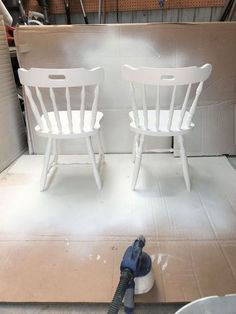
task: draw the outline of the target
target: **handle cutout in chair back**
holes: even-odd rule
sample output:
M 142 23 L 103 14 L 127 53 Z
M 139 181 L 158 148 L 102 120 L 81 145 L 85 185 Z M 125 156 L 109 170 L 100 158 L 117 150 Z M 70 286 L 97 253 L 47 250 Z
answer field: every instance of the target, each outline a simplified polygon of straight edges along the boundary
M 175 76 L 171 75 L 161 75 L 160 79 L 164 81 L 174 81 L 175 80 Z
M 66 76 L 65 78 L 65 75 L 61 74 L 52 74 L 47 77 L 51 80 L 65 80 Z

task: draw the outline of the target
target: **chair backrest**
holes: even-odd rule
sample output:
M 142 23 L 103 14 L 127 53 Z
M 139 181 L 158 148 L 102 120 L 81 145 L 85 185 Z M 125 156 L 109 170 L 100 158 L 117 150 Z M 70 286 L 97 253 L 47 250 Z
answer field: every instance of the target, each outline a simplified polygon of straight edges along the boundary
M 143 112 L 144 129 L 148 131 L 148 112 L 146 86 L 153 86 L 156 90 L 156 98 L 154 107 L 156 112 L 156 131 L 159 131 L 160 121 L 160 110 L 161 106 L 160 99 L 161 88 L 166 87 L 171 87 L 172 90 L 170 103 L 168 107 L 169 111 L 168 124 L 167 130 L 170 131 L 174 114 L 177 88 L 180 86 L 186 86 L 183 99 L 181 106 L 181 113 L 179 117 L 178 126 L 181 129 L 187 109 L 191 90 L 196 83 L 197 85 L 189 111 L 188 127 L 190 126 L 197 104 L 200 95 L 203 87 L 203 83 L 210 75 L 212 68 L 211 64 L 206 64 L 201 67 L 192 66 L 194 67 L 174 68 L 153 68 L 141 67 L 137 68 L 127 65 L 123 65 L 122 70 L 122 74 L 124 79 L 130 82 L 130 88 L 132 96 L 132 108 L 136 127 L 140 127 L 140 124 L 138 112 L 138 105 L 136 99 L 136 88 L 134 84 L 141 85 L 142 101 L 141 109 Z
M 58 97 L 57 92 L 60 92 L 60 99 L 63 95 L 66 108 L 62 110 L 67 110 L 68 125 L 70 133 L 73 133 L 72 106 L 71 101 L 71 89 L 78 87 L 80 91 L 80 103 L 76 97 L 76 103 L 79 103 L 74 110 L 80 110 L 80 130 L 84 131 L 84 122 L 86 106 L 86 89 L 90 86 L 94 87 L 94 93 L 91 105 L 91 111 L 92 111 L 90 124 L 91 130 L 93 129 L 96 121 L 99 91 L 99 85 L 104 79 L 104 70 L 101 68 L 96 68 L 89 70 L 83 68 L 61 69 L 32 68 L 28 70 L 21 68 L 18 70 L 20 82 L 24 87 L 25 94 L 28 99 L 35 118 L 39 126 L 42 131 L 46 129 L 52 132 L 52 127 L 48 112 L 50 111 L 54 112 L 55 119 L 57 124 L 58 132 L 62 134 L 62 124 L 60 118 L 59 110 L 57 101 Z M 41 118 L 40 110 L 43 115 L 45 120 Z

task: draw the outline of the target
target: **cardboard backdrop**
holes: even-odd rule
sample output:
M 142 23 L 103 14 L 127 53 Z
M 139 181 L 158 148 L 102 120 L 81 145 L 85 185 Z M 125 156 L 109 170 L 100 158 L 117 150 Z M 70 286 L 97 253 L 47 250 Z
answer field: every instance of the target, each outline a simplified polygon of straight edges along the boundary
M 28 68 L 34 67 L 59 68 L 84 67 L 89 68 L 100 66 L 104 67 L 106 75 L 100 97 L 100 110 L 104 112 L 104 118 L 102 128 L 103 139 L 106 152 L 131 152 L 133 135 L 129 130 L 128 112 L 130 109 L 130 100 L 127 82 L 123 82 L 121 76 L 121 65 L 128 64 L 135 66 L 169 67 L 199 65 L 210 63 L 214 66 L 212 75 L 205 85 L 194 120 L 196 125 L 194 131 L 186 137 L 187 151 L 189 155 L 210 155 L 235 154 L 235 114 L 236 92 L 236 65 L 235 61 L 236 49 L 236 23 L 230 23 L 161 24 L 131 24 L 109 25 L 76 25 L 66 26 L 18 27 L 15 32 L 15 39 L 18 56 L 21 67 Z M 27 105 L 27 112 L 29 128 L 28 136 L 31 152 L 42 153 L 44 149 L 44 142 L 34 132 L 35 121 L 31 111 Z M 61 143 L 61 153 L 76 153 L 85 151 L 83 146 L 72 140 L 68 143 Z M 147 140 L 146 147 L 170 148 L 172 144 L 171 138 Z

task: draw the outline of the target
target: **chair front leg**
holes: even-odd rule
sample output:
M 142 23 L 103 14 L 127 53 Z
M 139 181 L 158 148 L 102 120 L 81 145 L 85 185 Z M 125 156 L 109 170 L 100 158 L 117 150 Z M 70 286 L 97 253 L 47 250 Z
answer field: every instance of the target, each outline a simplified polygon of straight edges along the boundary
M 189 174 L 188 162 L 185 150 L 184 144 L 184 140 L 182 135 L 180 135 L 178 136 L 180 147 L 180 155 L 182 163 L 183 173 L 186 186 L 187 190 L 190 191 L 191 189 L 191 184 Z
M 58 160 L 58 144 L 57 139 L 54 138 L 53 141 L 53 163 L 56 164 L 57 164 Z
M 52 153 L 52 159 L 50 154 L 47 170 L 48 172 L 50 171 L 52 167 L 56 166 L 58 162 L 58 154 L 57 139 L 52 139 L 52 149 L 51 147 Z
M 43 171 L 42 171 L 40 183 L 40 191 L 44 191 L 46 187 L 47 176 L 49 169 L 50 156 L 51 152 L 52 144 L 52 138 L 48 138 L 48 140 L 44 157 Z
M 140 134 L 135 134 L 133 144 L 133 150 L 132 155 L 133 153 L 133 163 L 135 163 L 137 151 L 138 149 L 140 138 Z
M 144 135 L 141 135 L 139 141 L 137 150 L 136 154 L 135 163 L 134 167 L 132 180 L 131 189 L 134 190 L 136 185 L 140 168 L 141 164 L 142 156 L 143 147 L 144 139 Z
M 90 158 L 92 166 L 95 179 L 98 188 L 100 191 L 102 187 L 100 175 L 96 164 L 96 161 L 92 146 L 91 139 L 91 137 L 86 137 L 86 145 L 87 143 L 88 154 Z
M 104 155 L 103 144 L 102 146 L 101 135 L 100 130 L 99 130 L 97 135 L 98 143 L 98 150 L 99 154 L 98 163 L 98 167 L 99 171 L 101 171 L 102 165 L 103 164 L 105 160 Z

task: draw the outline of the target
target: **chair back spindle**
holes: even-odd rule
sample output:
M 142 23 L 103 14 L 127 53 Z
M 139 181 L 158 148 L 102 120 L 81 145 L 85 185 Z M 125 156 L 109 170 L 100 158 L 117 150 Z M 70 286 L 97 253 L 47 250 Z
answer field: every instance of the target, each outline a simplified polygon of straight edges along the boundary
M 187 88 L 187 89 L 184 100 L 181 111 L 181 112 L 178 126 L 180 130 L 181 128 L 185 114 L 186 110 L 187 110 L 187 106 L 188 102 L 191 89 L 192 85 L 193 84 L 189 84 Z
M 62 133 L 62 126 L 60 118 L 59 113 L 57 106 L 55 95 L 54 91 L 52 87 L 50 87 L 50 95 L 51 101 L 53 105 L 53 109 L 57 125 L 58 131 L 58 133 Z
M 137 106 L 136 101 L 135 90 L 134 85 L 131 81 L 130 84 L 130 89 L 132 97 L 131 102 L 131 104 L 134 116 L 134 120 L 137 127 L 139 127 L 139 119 Z
M 25 86 L 25 93 L 30 102 L 32 111 L 41 130 L 45 129 L 44 128 L 43 121 L 42 123 L 41 117 L 36 104 L 32 96 L 32 94 L 30 88 L 27 86 Z
M 81 91 L 81 99 L 80 114 L 80 128 L 83 133 L 84 130 L 84 123 L 85 107 L 85 86 L 82 86 Z
M 191 105 L 189 113 L 190 113 L 190 116 L 188 120 L 188 126 L 190 126 L 193 116 L 195 112 L 198 101 L 198 99 L 202 91 L 203 87 L 203 82 L 200 82 L 196 90 L 196 92 L 192 105 Z
M 144 131 L 148 131 L 149 121 L 146 87 L 149 86 L 153 86 L 156 88 L 155 112 L 155 126 L 156 132 L 160 132 L 161 95 L 161 87 L 172 87 L 171 99 L 168 108 L 162 108 L 164 109 L 168 109 L 168 120 L 165 132 L 171 132 L 174 118 L 178 117 L 177 126 L 180 131 L 187 116 L 187 126 L 189 129 L 195 112 L 199 97 L 202 91 L 203 83 L 210 75 L 212 68 L 211 64 L 206 64 L 201 67 L 192 66 L 194 67 L 176 68 L 149 68 L 143 67 L 135 68 L 126 64 L 122 68 L 122 74 L 124 79 L 130 82 L 130 87 L 132 99 L 131 105 L 134 119 L 135 127 L 143 129 Z M 136 91 L 133 84 L 142 85 L 142 110 L 141 114 L 136 101 Z M 182 105 L 177 108 L 176 103 L 177 90 L 179 86 L 186 86 L 186 91 L 184 95 Z M 190 102 L 190 94 L 195 83 L 197 86 L 196 91 L 191 104 Z M 143 117 L 143 123 L 140 123 L 140 117 Z M 190 104 L 189 111 L 188 108 L 189 102 Z M 176 114 L 178 110 L 178 116 Z
M 71 133 L 73 133 L 73 127 L 72 114 L 71 107 L 70 94 L 69 87 L 66 87 L 65 90 L 66 102 L 67 116 L 68 120 L 68 124 L 70 132 Z
M 170 106 L 169 115 L 167 128 L 169 132 L 170 131 L 172 123 L 173 116 L 174 112 L 175 99 L 176 91 L 176 85 L 174 85 L 172 93 L 171 101 Z
M 51 122 L 50 122 L 47 110 L 46 110 L 43 100 L 42 95 L 38 87 L 34 88 L 36 89 L 36 94 L 38 98 L 41 108 L 42 111 L 44 115 L 47 126 L 50 132 L 52 129 Z
M 160 130 L 159 129 L 160 119 L 160 88 L 158 85 L 156 88 L 156 131 Z
M 91 106 L 91 121 L 89 121 L 89 127 L 93 130 L 96 120 L 98 106 L 99 86 L 104 79 L 104 70 L 101 68 L 96 68 L 89 70 L 83 68 L 65 69 L 46 69 L 32 68 L 28 70 L 22 68 L 18 70 L 20 80 L 23 86 L 30 105 L 38 125 L 42 132 L 52 132 L 52 123 L 56 124 L 59 135 L 65 131 L 63 128 L 61 118 L 62 120 L 61 112 L 66 110 L 67 123 L 68 127 L 66 131 L 70 134 L 74 134 L 76 127 L 76 122 L 73 118 L 73 110 L 79 110 L 79 127 L 81 132 L 85 131 L 85 116 L 86 110 L 85 106 L 86 102 L 86 87 L 91 86 L 94 88 L 94 95 Z M 81 88 L 80 100 L 80 104 L 71 104 L 72 99 L 71 90 L 73 88 Z M 63 106 L 63 109 L 59 108 L 57 100 L 60 97 L 56 95 L 62 88 L 65 91 L 64 96 L 65 104 L 59 106 Z M 46 92 L 43 94 L 40 89 L 48 90 L 49 97 L 46 97 Z M 34 89 L 36 93 L 32 93 Z M 87 127 L 86 131 L 90 131 Z M 60 104 L 62 101 L 60 98 Z M 38 102 L 40 106 L 37 105 Z
M 98 107 L 99 89 L 99 85 L 97 84 L 94 91 L 94 98 L 92 106 L 92 112 L 91 125 L 91 129 L 95 129 L 94 128 L 96 120 L 96 116 Z
M 142 91 L 143 107 L 143 114 L 144 126 L 145 130 L 148 130 L 148 110 L 146 100 L 146 89 L 144 84 L 142 87 Z

